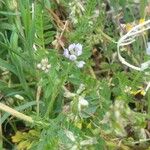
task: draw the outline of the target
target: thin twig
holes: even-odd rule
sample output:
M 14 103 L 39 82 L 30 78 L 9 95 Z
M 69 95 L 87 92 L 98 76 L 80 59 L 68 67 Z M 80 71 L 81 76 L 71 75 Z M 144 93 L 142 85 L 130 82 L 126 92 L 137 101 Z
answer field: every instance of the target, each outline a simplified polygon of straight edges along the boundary
M 37 106 L 37 110 L 35 111 L 37 111 L 37 115 L 39 115 L 39 108 L 40 110 L 39 106 L 39 102 L 42 89 L 43 88 L 39 85 L 37 88 L 36 99 Z
M 63 35 L 68 26 L 68 21 L 66 21 L 64 26 L 60 35 L 57 39 L 57 41 L 62 48 L 65 49 L 64 46 L 61 41 Z
M 55 22 L 59 29 L 60 28 L 62 30 L 64 26 L 63 21 L 62 23 L 62 19 L 61 21 L 60 18 L 52 11 L 54 10 L 52 10 L 46 6 L 45 7 L 48 12 L 52 17 L 53 21 Z M 41 4 L 42 4 L 40 0 L 37 1 Z

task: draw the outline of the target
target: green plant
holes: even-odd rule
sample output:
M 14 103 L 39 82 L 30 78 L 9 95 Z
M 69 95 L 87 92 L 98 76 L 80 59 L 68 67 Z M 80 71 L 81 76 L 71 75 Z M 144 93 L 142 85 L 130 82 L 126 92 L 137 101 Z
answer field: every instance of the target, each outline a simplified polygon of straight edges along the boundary
M 149 137 L 149 115 L 150 111 L 149 102 L 149 69 L 148 65 L 143 72 L 137 72 L 128 67 L 132 67 L 123 61 L 126 61 L 138 67 L 143 62 L 149 60 L 148 47 L 149 36 L 147 31 L 142 32 L 135 37 L 131 33 L 139 24 L 141 32 L 143 28 L 149 29 L 149 21 L 144 21 L 149 19 L 149 4 L 147 0 L 138 2 L 131 0 L 116 0 L 112 1 L 108 0 L 75 0 L 71 1 L 67 0 L 25 0 L 1 0 L 0 3 L 0 73 L 0 112 L 0 124 L 0 140 L 1 148 L 12 149 L 42 149 L 47 150 L 52 149 L 81 149 L 85 150 L 114 149 L 120 149 L 127 150 L 140 148 L 145 150 L 150 148 Z M 125 42 L 131 42 L 128 47 L 120 44 L 129 44 Z M 125 40 L 119 40 L 119 38 L 126 36 Z M 118 57 L 120 53 L 124 59 Z M 134 38 L 135 42 L 131 43 Z M 147 49 L 146 53 L 143 49 Z

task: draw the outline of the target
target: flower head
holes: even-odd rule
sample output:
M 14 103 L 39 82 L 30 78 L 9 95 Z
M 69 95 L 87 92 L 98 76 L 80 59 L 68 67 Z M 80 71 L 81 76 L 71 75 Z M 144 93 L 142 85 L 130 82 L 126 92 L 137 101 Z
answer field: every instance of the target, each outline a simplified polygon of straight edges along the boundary
M 82 45 L 78 43 L 79 44 L 72 43 L 74 44 L 69 45 L 68 49 L 65 49 L 64 51 L 64 55 L 67 59 L 68 58 L 73 61 L 77 59 L 76 57 L 80 56 L 82 53 Z
M 39 64 L 37 64 L 37 68 L 45 72 L 46 73 L 48 73 L 51 67 L 51 64 L 49 64 L 48 59 L 49 58 L 44 58 L 44 60 L 43 58 Z
M 84 66 L 85 62 L 83 61 L 77 61 L 78 56 L 82 55 L 82 45 L 79 43 L 75 44 L 75 43 L 71 44 L 70 44 L 68 48 L 69 49 L 64 49 L 64 51 L 63 55 L 70 60 L 75 62 L 77 67 L 80 68 L 82 68 Z
M 79 68 L 83 68 L 83 67 L 85 63 L 84 61 L 76 61 L 76 66 Z

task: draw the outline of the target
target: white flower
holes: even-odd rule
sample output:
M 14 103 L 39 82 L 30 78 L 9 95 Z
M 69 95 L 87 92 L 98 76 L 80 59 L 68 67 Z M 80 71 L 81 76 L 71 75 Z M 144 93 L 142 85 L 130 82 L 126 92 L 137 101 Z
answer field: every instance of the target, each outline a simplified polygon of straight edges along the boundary
M 68 48 L 69 49 L 64 49 L 64 51 L 63 55 L 70 60 L 75 62 L 77 67 L 80 68 L 82 68 L 84 66 L 85 62 L 83 61 L 76 61 L 78 56 L 82 55 L 82 46 L 79 42 L 78 44 L 72 43 L 74 44 L 70 44 Z
M 45 58 L 41 60 L 41 63 L 37 64 L 37 68 L 45 72 L 46 73 L 48 73 L 51 67 L 51 64 L 49 64 L 48 59 L 49 58 Z
M 86 100 L 81 96 L 79 96 L 78 109 L 79 112 L 83 109 L 81 108 L 88 107 L 89 104 L 87 100 Z
M 69 49 L 64 49 L 64 56 L 67 58 L 69 58 L 70 55 L 75 55 L 76 57 L 81 55 L 82 53 L 82 45 L 78 43 L 79 44 L 72 43 L 74 44 L 70 44 L 68 48 Z
M 79 68 L 83 68 L 83 67 L 85 63 L 84 61 L 76 61 L 76 66 Z

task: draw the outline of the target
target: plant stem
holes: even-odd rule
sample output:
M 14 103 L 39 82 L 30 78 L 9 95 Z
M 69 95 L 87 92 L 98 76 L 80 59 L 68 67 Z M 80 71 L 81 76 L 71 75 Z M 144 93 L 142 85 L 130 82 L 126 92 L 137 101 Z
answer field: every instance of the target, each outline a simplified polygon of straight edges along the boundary
M 41 94 L 42 88 L 40 85 L 37 87 L 36 99 L 37 107 L 36 109 L 37 113 L 37 117 L 39 114 L 39 109 L 40 109 L 39 105 L 40 103 L 39 102 Z
M 34 122 L 32 118 L 26 115 L 24 115 L 24 114 L 17 111 L 6 105 L 2 103 L 0 103 L 0 110 L 7 112 L 12 115 L 18 118 L 28 122 L 33 123 Z M 1 124 L 1 123 L 0 122 L 0 124 Z
M 51 97 L 51 99 L 48 105 L 47 111 L 46 112 L 45 117 L 47 117 L 51 114 L 53 110 L 53 106 L 57 96 L 58 96 L 59 93 L 63 86 L 63 85 L 67 79 L 68 75 L 68 73 L 69 73 L 71 69 L 73 64 L 68 64 L 68 66 L 65 74 L 63 78 L 62 76 L 62 78 L 57 85 L 54 85 L 54 91 Z

